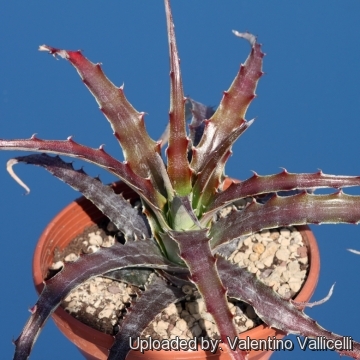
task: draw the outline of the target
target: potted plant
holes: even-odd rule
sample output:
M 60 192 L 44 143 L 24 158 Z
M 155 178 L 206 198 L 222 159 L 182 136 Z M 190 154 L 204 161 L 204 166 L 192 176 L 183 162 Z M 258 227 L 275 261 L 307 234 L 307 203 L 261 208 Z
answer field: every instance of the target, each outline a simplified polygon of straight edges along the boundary
M 44 287 L 44 280 L 48 273 L 49 266 L 53 262 L 54 252 L 58 249 L 62 250 L 68 246 L 69 242 L 91 225 L 99 223 L 104 216 L 90 201 L 83 197 L 68 206 L 59 213 L 44 231 L 36 247 L 33 262 L 34 283 L 40 295 Z M 89 360 L 107 358 L 108 350 L 113 342 L 113 337 L 82 323 L 80 320 L 67 313 L 62 307 L 58 307 L 53 317 L 56 324 L 63 334 L 78 347 L 81 352 Z M 310 266 L 307 272 L 307 278 L 300 291 L 296 296 L 295 301 L 301 303 L 309 301 L 317 283 L 320 263 L 318 248 L 314 236 L 307 226 L 300 226 L 298 228 L 308 249 L 308 262 Z M 262 324 L 239 334 L 239 338 L 244 339 L 248 337 L 254 340 L 265 339 L 275 337 L 279 340 L 286 334 L 278 330 L 270 328 Z M 189 359 L 212 358 L 218 358 L 219 354 L 203 350 L 204 346 L 199 346 L 199 351 L 184 354 L 184 351 L 177 351 L 171 354 L 172 359 L 181 359 L 185 357 Z M 127 199 L 137 198 L 136 194 L 122 182 L 113 185 L 115 192 L 120 193 Z M 271 354 L 272 350 L 257 351 L 253 350 L 249 354 L 251 360 L 266 360 Z M 168 351 L 157 351 L 153 352 L 146 352 L 146 359 L 151 360 L 169 356 Z M 129 359 L 145 358 L 139 351 L 131 350 Z M 225 188 L 233 183 L 232 179 L 225 179 Z M 222 354 L 220 359 L 226 359 L 226 354 Z
M 191 148 L 185 132 L 185 111 L 178 57 L 169 5 L 166 1 L 171 67 L 171 95 L 169 145 L 167 151 L 167 168 L 163 163 L 160 154 L 160 146 L 149 138 L 143 125 L 143 114 L 137 112 L 127 101 L 121 88 L 115 88 L 104 76 L 99 65 L 92 64 L 79 52 L 61 50 L 44 45 L 39 48 L 69 60 L 75 67 L 99 103 L 124 151 L 126 162 L 122 163 L 106 153 L 103 148 L 93 149 L 80 145 L 70 138 L 65 141 L 44 141 L 35 136 L 26 140 L 0 140 L 0 149 L 33 150 L 77 157 L 94 163 L 108 170 L 120 178 L 140 196 L 151 232 L 142 218 L 133 212 L 131 206 L 109 188 L 59 159 L 44 154 L 18 157 L 9 162 L 9 171 L 17 161 L 41 166 L 83 193 L 111 219 L 125 235 L 126 242 L 84 257 L 63 269 L 60 274 L 47 282 L 38 302 L 32 309 L 32 315 L 16 343 L 16 358 L 26 358 L 43 323 L 67 293 L 87 278 L 120 268 L 146 266 L 155 269 L 174 283 L 193 282 L 202 295 L 208 311 L 212 314 L 219 329 L 224 346 L 232 358 L 243 359 L 246 353 L 240 349 L 231 350 L 229 340 L 237 337 L 226 301 L 226 294 L 247 301 L 267 324 L 286 332 L 293 332 L 312 337 L 322 336 L 331 341 L 341 341 L 341 337 L 326 331 L 317 325 L 300 310 L 305 304 L 294 304 L 281 298 L 260 283 L 243 269 L 234 267 L 222 255 L 231 242 L 240 236 L 264 229 L 295 224 L 330 222 L 358 222 L 357 209 L 358 198 L 345 195 L 341 192 L 323 196 L 310 194 L 308 190 L 323 187 L 359 186 L 359 178 L 325 175 L 320 172 L 313 174 L 290 174 L 285 171 L 267 178 L 256 175 L 223 191 L 223 170 L 233 143 L 252 123 L 244 120 L 245 112 L 254 95 L 254 91 L 261 72 L 263 55 L 254 35 L 235 32 L 250 42 L 252 49 L 249 58 L 238 74 L 214 115 L 206 121 L 193 102 L 193 121 L 190 128 Z M 135 335 L 154 317 L 157 309 L 145 314 L 139 311 L 140 303 L 151 303 L 152 293 L 161 291 L 161 307 L 182 297 L 169 287 L 162 277 L 152 276 L 146 290 L 127 317 L 123 330 L 135 328 Z M 248 196 L 254 199 L 242 212 L 235 210 L 219 221 L 212 222 L 213 215 L 225 206 Z M 124 357 L 129 341 L 119 335 L 108 358 L 117 358 L 118 350 Z M 359 343 L 352 342 L 353 349 L 338 349 L 340 353 L 359 358 Z M 289 196 L 281 196 L 276 193 L 299 189 L 302 192 Z M 118 219 L 126 211 L 125 221 Z M 264 199 L 263 194 L 272 195 Z

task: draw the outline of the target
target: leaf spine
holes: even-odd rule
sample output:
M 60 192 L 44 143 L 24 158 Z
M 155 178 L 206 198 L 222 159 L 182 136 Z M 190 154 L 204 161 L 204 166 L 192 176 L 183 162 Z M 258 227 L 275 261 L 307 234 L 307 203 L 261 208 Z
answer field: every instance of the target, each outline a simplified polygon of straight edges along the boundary
M 35 303 L 35 305 L 31 307 L 28 309 L 31 314 L 34 314 L 37 310 L 37 306 Z

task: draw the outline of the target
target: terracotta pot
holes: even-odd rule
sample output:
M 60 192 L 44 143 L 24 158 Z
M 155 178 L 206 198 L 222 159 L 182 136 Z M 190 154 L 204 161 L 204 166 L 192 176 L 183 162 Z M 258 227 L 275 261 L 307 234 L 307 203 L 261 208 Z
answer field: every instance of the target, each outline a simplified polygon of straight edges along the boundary
M 84 229 L 101 219 L 103 215 L 91 202 L 82 197 L 73 202 L 61 211 L 52 221 L 43 232 L 36 247 L 33 260 L 33 276 L 36 289 L 40 293 L 43 287 L 43 281 L 52 262 L 55 248 L 64 249 L 72 239 L 84 231 Z M 113 342 L 113 337 L 96 330 L 78 321 L 59 307 L 51 316 L 62 333 L 77 346 L 81 353 L 89 360 L 107 359 L 108 350 Z M 302 289 L 296 298 L 298 302 L 307 301 L 311 298 L 317 284 L 320 266 L 319 251 L 313 234 L 307 226 L 300 226 L 299 229 L 310 250 L 309 259 L 310 268 L 308 277 Z M 230 360 L 230 356 L 224 352 L 214 354 L 200 350 L 196 352 L 176 351 L 146 351 L 144 355 L 137 351 L 131 351 L 128 355 L 127 360 L 135 359 L 152 360 L 170 357 L 174 360 L 187 359 L 210 359 L 215 360 L 219 359 L 224 360 Z M 285 334 L 277 330 L 262 325 L 239 335 L 240 338 L 263 339 L 274 336 L 281 339 Z M 273 352 L 268 351 L 251 351 L 248 359 L 257 360 L 267 360 Z M 119 183 L 115 185 L 117 192 L 122 192 L 125 197 L 136 197 L 138 196 L 123 183 Z

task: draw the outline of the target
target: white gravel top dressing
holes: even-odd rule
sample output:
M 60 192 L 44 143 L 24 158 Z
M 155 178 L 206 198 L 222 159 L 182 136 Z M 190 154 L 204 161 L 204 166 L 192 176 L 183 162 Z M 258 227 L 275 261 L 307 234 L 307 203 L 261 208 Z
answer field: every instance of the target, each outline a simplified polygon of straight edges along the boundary
M 307 274 L 308 262 L 307 249 L 303 242 L 301 234 L 293 227 L 277 229 L 265 230 L 238 241 L 237 249 L 229 256 L 229 261 L 233 262 L 255 274 L 261 281 L 272 288 L 285 298 L 290 298 L 299 292 Z M 113 334 L 119 329 L 118 324 L 126 313 L 126 309 L 140 291 L 137 287 L 102 277 L 97 277 L 87 281 L 70 293 L 62 303 L 64 309 L 78 319 L 106 333 Z M 142 333 L 142 337 L 150 337 L 154 339 L 173 339 L 177 337 L 188 340 L 194 337 L 219 338 L 219 333 L 212 317 L 206 310 L 204 302 L 195 288 L 184 286 L 183 290 L 186 295 L 186 301 L 171 305 L 162 311 L 149 325 Z M 233 299 L 229 299 L 229 308 L 234 317 L 234 321 L 239 334 L 261 323 L 251 306 Z M 87 252 L 97 251 L 102 246 L 111 246 L 114 240 L 111 236 L 103 236 L 99 230 L 88 234 L 88 239 L 83 240 L 83 245 L 87 247 Z M 67 255 L 63 261 L 75 261 L 79 256 L 73 253 Z M 58 262 L 51 267 L 60 267 Z M 90 324 L 88 318 L 92 318 Z

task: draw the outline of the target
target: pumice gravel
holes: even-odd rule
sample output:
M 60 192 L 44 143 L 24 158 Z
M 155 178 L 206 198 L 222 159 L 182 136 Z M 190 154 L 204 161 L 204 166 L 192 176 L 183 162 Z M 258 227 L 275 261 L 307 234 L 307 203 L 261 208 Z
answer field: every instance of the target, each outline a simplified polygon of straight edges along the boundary
M 308 272 L 308 251 L 300 233 L 295 227 L 266 230 L 238 240 L 236 248 L 227 259 L 247 269 L 253 273 L 265 284 L 271 287 L 283 297 L 288 299 L 293 297 L 299 292 Z M 104 277 L 95 277 L 83 283 L 63 300 L 61 306 L 70 314 L 84 323 L 98 330 L 111 335 L 115 335 L 121 326 L 121 322 L 126 314 L 126 310 L 141 292 L 139 288 L 128 284 Z M 212 316 L 206 311 L 204 302 L 195 288 L 185 285 L 182 289 L 186 296 L 185 300 L 169 306 L 159 314 L 155 318 L 141 334 L 142 338 L 150 337 L 158 340 L 179 338 L 189 340 L 195 337 L 218 339 L 219 333 Z M 94 225 L 90 227 L 77 237 L 61 252 L 57 251 L 50 269 L 59 270 L 65 262 L 76 261 L 81 253 L 90 253 L 98 250 L 102 247 L 108 247 L 119 240 L 112 224 L 105 225 Z M 262 323 L 251 306 L 234 299 L 229 299 L 229 309 L 234 316 L 234 320 L 238 333 L 246 331 Z M 226 211 L 220 217 L 228 215 Z

